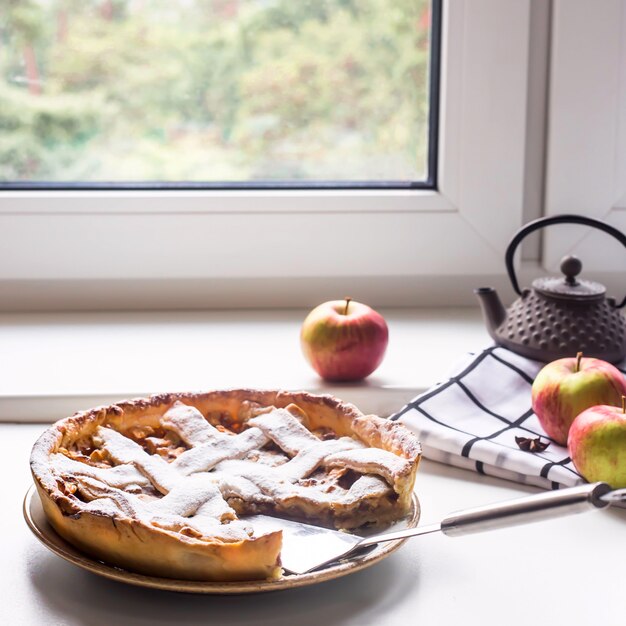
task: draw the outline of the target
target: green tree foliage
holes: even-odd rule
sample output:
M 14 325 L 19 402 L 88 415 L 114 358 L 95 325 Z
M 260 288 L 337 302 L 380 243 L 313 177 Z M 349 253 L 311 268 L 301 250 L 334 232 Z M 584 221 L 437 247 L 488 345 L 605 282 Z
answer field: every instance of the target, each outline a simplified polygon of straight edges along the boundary
M 428 0 L 216 0 L 187 0 L 178 4 L 165 0 L 0 0 L 0 181 L 192 180 L 241 181 L 260 179 L 415 179 L 424 175 L 427 144 Z

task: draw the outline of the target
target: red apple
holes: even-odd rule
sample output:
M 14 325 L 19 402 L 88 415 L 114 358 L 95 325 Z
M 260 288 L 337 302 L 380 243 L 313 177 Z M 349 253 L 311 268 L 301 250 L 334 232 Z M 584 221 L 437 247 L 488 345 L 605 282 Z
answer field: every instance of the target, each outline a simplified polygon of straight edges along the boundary
M 608 482 L 614 489 L 626 488 L 626 395 L 622 400 L 622 408 L 604 405 L 591 407 L 577 416 L 570 429 L 568 440 L 569 453 L 574 465 L 580 474 L 589 482 Z
M 561 445 L 566 445 L 569 428 L 578 414 L 590 407 L 600 405 L 620 405 L 622 396 L 626 394 L 626 380 L 621 372 L 615 367 L 607 362 L 593 358 L 582 358 L 582 352 L 575 357 L 559 359 L 548 364 L 539 372 L 532 386 L 532 407 L 546 433 Z
M 374 371 L 382 362 L 388 342 L 388 327 L 383 317 L 367 305 L 346 298 L 345 300 L 330 301 L 319 305 L 310 312 L 303 323 L 301 331 L 301 346 L 306 359 L 321 377 L 330 381 L 351 381 L 363 379 Z

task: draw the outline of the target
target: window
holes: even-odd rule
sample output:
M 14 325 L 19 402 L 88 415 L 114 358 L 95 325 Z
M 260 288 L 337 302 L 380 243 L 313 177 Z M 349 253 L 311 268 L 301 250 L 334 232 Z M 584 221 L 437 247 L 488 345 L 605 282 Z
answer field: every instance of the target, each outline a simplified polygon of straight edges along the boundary
M 370 188 L 331 186 L 327 188 L 201 189 L 5 189 L 0 194 L 0 295 L 5 305 L 17 308 L 44 306 L 56 308 L 142 306 L 278 306 L 311 304 L 324 297 L 348 294 L 379 304 L 428 304 L 471 301 L 471 286 L 503 277 L 503 251 L 512 232 L 524 222 L 529 184 L 527 135 L 536 103 L 528 94 L 532 8 L 542 4 L 524 0 L 512 4 L 491 0 L 442 2 L 441 82 L 438 126 L 428 128 L 438 141 L 436 186 L 384 185 Z
M 436 0 L 431 20 L 431 0 L 401 0 L 390 5 L 386 0 L 180 0 L 176 2 L 25 0 L 8 5 L 3 36 L 8 54 L 1 57 L 3 105 L 0 121 L 5 136 L 0 157 L 0 178 L 6 186 L 28 187 L 32 183 L 52 187 L 150 185 L 205 186 L 301 186 L 324 184 L 334 186 L 433 186 L 436 142 L 432 142 L 429 168 L 429 122 L 435 126 L 437 89 L 431 94 L 429 80 L 436 84 L 437 65 L 440 3 Z

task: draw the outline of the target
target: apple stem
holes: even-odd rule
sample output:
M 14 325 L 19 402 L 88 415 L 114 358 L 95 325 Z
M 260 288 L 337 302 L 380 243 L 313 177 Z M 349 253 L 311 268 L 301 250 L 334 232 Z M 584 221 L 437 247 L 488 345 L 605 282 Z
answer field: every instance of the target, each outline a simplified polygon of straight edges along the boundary
M 578 352 L 576 356 L 576 365 L 575 372 L 579 372 L 581 360 L 583 356 L 583 352 Z
M 353 299 L 349 297 L 346 297 L 345 299 L 346 303 L 345 308 L 343 314 L 346 315 L 348 314 L 348 310 L 350 302 Z
M 625 415 L 626 413 L 626 396 L 624 395 L 623 394 L 621 398 L 622 402 L 622 411 Z

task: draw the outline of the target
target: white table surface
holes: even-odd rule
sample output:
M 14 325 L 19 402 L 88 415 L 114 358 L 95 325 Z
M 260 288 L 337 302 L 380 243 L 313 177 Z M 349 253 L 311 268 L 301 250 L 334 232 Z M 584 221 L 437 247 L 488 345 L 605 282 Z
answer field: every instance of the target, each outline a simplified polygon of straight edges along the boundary
M 0 424 L 3 514 L 0 518 L 0 625 L 143 625 L 198 624 L 243 625 L 427 624 L 502 625 L 621 625 L 626 623 L 626 510 L 601 511 L 459 538 L 432 535 L 411 540 L 394 555 L 365 571 L 317 586 L 261 595 L 229 597 L 196 596 L 135 588 L 97 577 L 61 560 L 37 542 L 22 519 L 22 500 L 31 482 L 27 460 L 33 443 L 45 424 Z M 1 315 L 0 325 L 0 420 L 63 417 L 63 410 L 86 408 L 76 402 L 166 388 L 273 384 L 279 377 L 285 386 L 327 390 L 310 371 L 299 355 L 297 335 L 303 312 L 265 313 L 261 312 L 203 313 Z M 366 404 L 365 410 L 392 409 L 405 398 L 436 381 L 462 353 L 488 341 L 476 311 L 386 311 L 392 338 L 385 362 L 367 384 L 329 389 L 349 400 Z M 422 523 L 436 522 L 452 511 L 533 493 L 534 489 L 423 460 L 415 487 L 422 506 Z M 281 373 L 278 363 L 289 364 Z M 168 357 L 176 353 L 178 365 Z
M 31 445 L 44 425 L 0 425 L 4 453 L 0 462 L 3 479 L 4 513 L 1 518 L 0 624 L 39 626 L 44 625 L 187 625 L 194 624 L 331 626 L 337 624 L 407 625 L 412 624 L 481 626 L 492 625 L 588 625 L 616 626 L 624 624 L 624 599 L 626 592 L 626 510 L 599 511 L 459 538 L 431 535 L 409 540 L 397 553 L 367 570 L 315 586 L 260 595 L 225 597 L 196 596 L 136 588 L 95 576 L 64 561 L 39 544 L 23 521 L 21 505 L 31 480 L 27 463 Z M 419 469 L 416 490 L 421 502 L 423 523 L 435 522 L 450 511 L 533 493 L 534 489 L 425 461 Z

